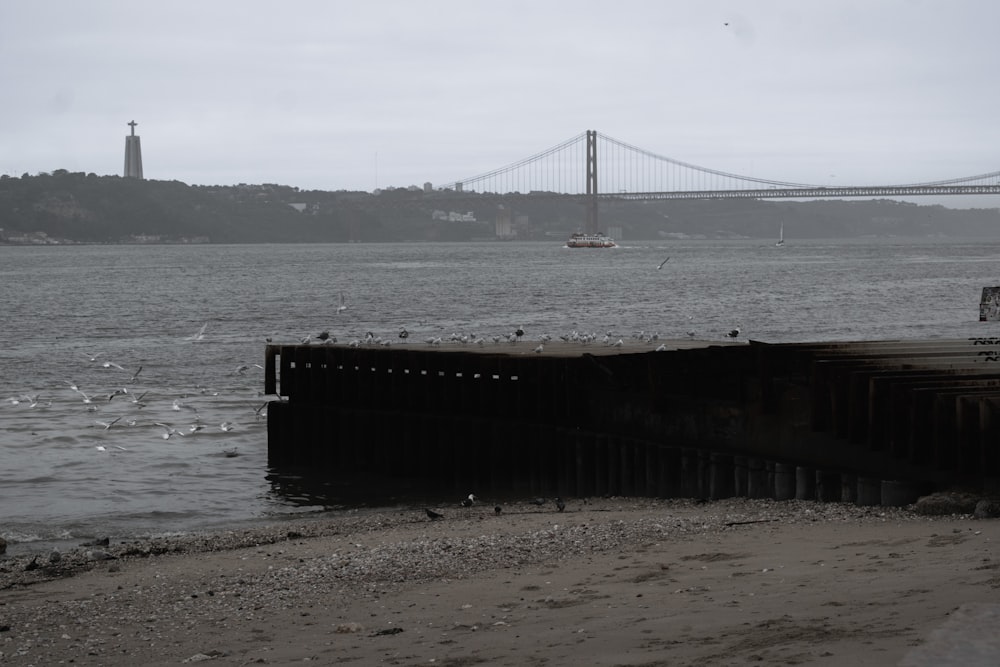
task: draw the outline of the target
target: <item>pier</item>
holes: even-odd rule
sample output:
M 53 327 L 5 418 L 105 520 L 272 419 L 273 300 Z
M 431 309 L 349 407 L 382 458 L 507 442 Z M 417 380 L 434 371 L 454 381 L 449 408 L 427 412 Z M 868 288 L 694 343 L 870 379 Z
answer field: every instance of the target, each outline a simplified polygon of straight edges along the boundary
M 661 351 L 637 342 L 618 346 L 547 343 L 540 353 L 534 343 L 471 345 L 270 345 L 266 348 L 265 391 L 281 398 L 268 403 L 268 452 L 270 467 L 341 478 L 359 477 L 406 484 L 429 493 L 502 497 L 617 495 L 708 498 L 744 497 L 855 502 L 870 505 L 906 505 L 927 492 L 958 487 L 992 492 L 1000 472 L 1000 337 L 950 340 L 778 344 L 671 341 Z

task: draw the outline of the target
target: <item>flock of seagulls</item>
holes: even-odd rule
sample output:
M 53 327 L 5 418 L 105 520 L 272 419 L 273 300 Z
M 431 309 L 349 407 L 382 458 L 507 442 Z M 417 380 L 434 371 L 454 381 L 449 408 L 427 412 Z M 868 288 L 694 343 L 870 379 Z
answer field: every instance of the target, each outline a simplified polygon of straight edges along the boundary
M 126 452 L 140 446 L 145 437 L 168 440 L 215 432 L 220 438 L 266 419 L 267 400 L 260 404 L 263 394 L 255 388 L 246 387 L 246 396 L 235 395 L 244 392 L 221 378 L 222 390 L 197 385 L 187 389 L 178 389 L 162 376 L 150 376 L 143 365 L 126 363 L 107 358 L 106 353 L 81 351 L 83 365 L 71 371 L 91 384 L 87 387 L 76 380 L 64 380 L 61 387 L 52 388 L 43 400 L 41 393 L 24 393 L 7 399 L 10 406 L 39 410 L 51 410 L 54 406 L 72 417 L 75 408 L 83 415 L 90 415 L 90 421 L 80 421 L 80 429 L 96 429 L 82 439 L 100 453 Z M 264 368 L 259 364 L 245 363 L 237 366 L 230 376 L 241 377 Z M 230 457 L 238 455 L 238 449 L 229 440 L 205 440 L 222 445 L 220 454 Z M 194 334 L 178 340 L 182 343 L 206 340 L 207 322 Z M 217 426 L 211 422 L 210 414 L 219 414 Z M 254 379 L 243 384 L 258 384 Z
M 656 350 L 663 351 L 669 349 L 664 342 L 669 336 L 660 332 L 637 331 L 630 334 L 616 334 L 610 331 L 603 333 L 573 331 L 555 337 L 546 333 L 538 337 L 531 351 L 539 354 L 543 353 L 548 342 L 557 339 L 563 342 L 584 345 L 600 345 L 617 348 L 623 347 L 628 343 L 636 343 L 657 345 Z M 446 335 L 431 335 L 424 337 L 423 342 L 429 346 L 439 346 L 449 344 L 484 346 L 517 345 L 527 338 L 523 327 L 519 326 L 514 330 L 497 334 L 465 333 L 456 332 Z M 363 336 L 351 338 L 344 343 L 349 347 L 375 346 L 387 347 L 393 344 L 394 339 L 368 331 Z M 299 338 L 299 343 L 304 345 L 317 344 L 334 344 L 338 342 L 337 336 L 331 334 L 329 330 L 324 330 L 316 335 L 308 334 Z M 412 335 L 406 327 L 401 327 L 396 337 L 399 343 L 408 343 Z M 721 334 L 727 338 L 736 338 L 742 331 L 740 326 Z M 697 334 L 693 329 L 687 329 L 684 335 L 688 338 L 695 338 Z M 273 337 L 267 337 L 267 343 L 273 342 Z
M 447 517 L 443 512 L 428 507 L 423 509 L 427 518 L 432 521 L 437 521 Z M 473 507 L 480 500 L 471 492 L 467 497 L 461 500 L 458 505 L 467 510 Z M 548 500 L 543 497 L 535 497 L 528 500 L 527 503 L 540 508 L 548 504 Z M 563 513 L 566 508 L 566 502 L 560 497 L 555 497 L 554 504 L 557 512 Z M 498 504 L 494 504 L 493 511 L 495 516 L 500 516 L 503 511 L 503 507 Z
M 616 348 L 635 343 L 656 345 L 656 351 L 664 351 L 670 348 L 663 342 L 671 337 L 660 332 L 637 331 L 630 334 L 616 334 L 610 331 L 603 333 L 573 331 L 554 337 L 550 334 L 542 334 L 533 343 L 532 352 L 539 354 L 544 353 L 546 344 L 553 340 L 582 345 L 599 345 Z M 496 334 L 466 333 L 454 332 L 447 335 L 430 335 L 423 338 L 424 345 L 441 346 L 446 344 L 473 345 L 480 347 L 506 345 L 516 346 L 527 338 L 525 330 L 519 325 L 515 330 Z M 375 346 L 387 347 L 393 344 L 394 339 L 367 331 L 364 336 L 352 338 L 344 343 L 349 347 Z M 316 335 L 307 334 L 299 339 L 300 344 L 333 344 L 339 341 L 328 329 Z M 412 335 L 406 327 L 401 327 L 396 337 L 399 343 L 408 343 Z M 720 334 L 725 338 L 734 339 L 742 334 L 741 325 Z M 697 333 L 689 327 L 683 335 L 690 339 L 696 338 Z M 272 342 L 273 338 L 269 337 L 266 342 Z

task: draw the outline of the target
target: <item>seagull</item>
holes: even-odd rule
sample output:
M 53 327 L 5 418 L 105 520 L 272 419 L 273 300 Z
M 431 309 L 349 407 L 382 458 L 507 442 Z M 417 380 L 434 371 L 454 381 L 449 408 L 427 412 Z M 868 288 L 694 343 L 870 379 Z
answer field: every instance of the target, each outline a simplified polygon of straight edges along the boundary
M 197 333 L 187 338 L 187 340 L 203 340 L 204 336 L 208 323 L 205 323 L 199 330 Z
M 185 403 L 182 403 L 180 399 L 175 399 L 172 404 L 172 410 L 177 411 L 186 410 L 190 410 L 196 413 L 198 412 L 197 408 L 191 406 Z
M 113 368 L 119 370 L 125 371 L 125 369 L 117 363 L 109 361 L 102 362 L 102 368 Z
M 165 430 L 165 433 L 161 437 L 166 440 L 175 435 L 181 436 L 185 435 L 183 433 L 175 429 L 169 425 L 164 423 L 156 422 L 154 425 L 159 426 Z
M 557 508 L 559 512 L 563 512 L 565 508 L 565 504 L 563 500 L 559 497 L 558 496 L 555 500 Z
M 399 334 L 398 333 L 399 338 L 406 340 L 409 336 L 409 333 L 405 327 L 403 328 L 402 328 Z
M 740 327 L 736 327 L 736 328 L 730 331 L 726 334 L 727 337 L 736 339 L 735 338 L 741 333 L 741 329 Z
M 47 407 L 51 407 L 51 401 L 47 401 L 43 404 L 41 401 L 38 394 L 31 396 L 25 396 L 29 404 L 29 408 L 34 408 L 38 406 Z
M 461 506 L 466 508 L 471 507 L 474 503 L 476 499 L 474 494 L 470 493 L 467 498 L 461 501 Z
M 92 397 L 88 395 L 77 387 L 76 385 L 70 385 L 70 388 L 74 391 L 79 394 L 83 397 L 83 403 L 87 404 L 91 404 L 93 401 Z
M 540 344 L 535 348 L 534 348 L 533 352 L 538 353 L 542 353 L 544 349 L 544 344 Z
M 316 338 L 321 341 L 326 342 L 331 342 L 336 343 L 337 341 L 336 337 L 331 337 L 331 336 L 328 330 L 325 330 L 318 334 Z
M 104 430 L 108 430 L 122 418 L 119 416 L 109 422 L 102 421 L 98 420 L 95 420 L 97 424 L 98 424 L 104 427 Z
M 500 516 L 502 511 L 502 507 L 498 505 L 494 507 L 494 511 L 496 516 Z
M 515 330 L 514 334 L 517 340 L 519 341 L 522 336 L 524 335 L 524 331 L 522 327 L 520 326 Z
M 336 310 L 336 313 L 339 314 L 347 309 L 345 301 L 344 293 L 341 291 L 339 294 L 339 304 Z
M 142 371 L 144 367 L 140 365 L 136 371 L 132 375 L 127 382 L 130 383 L 135 383 L 137 380 L 139 375 Z
M 90 362 L 96 362 L 98 357 L 103 353 L 99 352 L 92 355 L 88 353 L 85 353 L 88 358 Z
M 425 511 L 427 516 L 432 520 L 443 518 L 444 515 L 427 508 Z
M 235 424 L 233 422 L 225 421 L 220 424 L 220 429 L 225 432 L 229 432 L 235 428 Z
M 670 257 L 669 256 L 661 262 L 658 266 L 657 269 L 660 270 L 665 265 L 668 260 L 669 262 Z

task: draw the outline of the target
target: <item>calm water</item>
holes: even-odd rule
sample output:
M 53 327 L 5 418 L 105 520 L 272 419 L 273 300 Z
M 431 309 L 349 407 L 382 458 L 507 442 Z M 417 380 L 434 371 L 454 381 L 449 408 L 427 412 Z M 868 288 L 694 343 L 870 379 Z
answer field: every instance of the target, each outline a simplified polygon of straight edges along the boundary
M 290 343 L 328 328 L 342 343 L 372 333 L 393 338 L 404 325 L 418 341 L 432 335 L 507 333 L 521 324 L 528 339 L 576 331 L 627 336 L 639 330 L 682 339 L 691 330 L 701 339 L 722 340 L 724 332 L 741 325 L 744 337 L 773 342 L 816 340 L 961 337 L 1000 334 L 998 325 L 977 322 L 981 287 L 1000 283 L 1000 243 L 791 242 L 781 249 L 765 242 L 647 242 L 610 250 L 569 250 L 556 243 L 409 244 L 389 245 L 74 247 L 0 248 L 2 323 L 0 336 L 0 533 L 18 549 L 106 534 L 122 537 L 194 530 L 318 510 L 315 505 L 278 493 L 267 466 L 262 372 L 265 337 Z M 160 422 L 187 434 L 169 437 Z M 341 291 L 349 309 L 336 314 Z

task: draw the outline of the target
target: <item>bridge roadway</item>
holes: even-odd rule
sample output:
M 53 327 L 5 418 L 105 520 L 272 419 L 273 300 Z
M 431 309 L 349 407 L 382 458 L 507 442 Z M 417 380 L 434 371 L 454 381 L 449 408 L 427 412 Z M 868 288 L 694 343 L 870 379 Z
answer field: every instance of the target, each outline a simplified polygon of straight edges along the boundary
M 1000 184 L 983 184 L 979 185 L 929 185 L 810 187 L 773 187 L 750 189 L 713 189 L 696 191 L 632 192 L 623 190 L 593 194 L 548 192 L 544 191 L 498 193 L 469 191 L 437 191 L 430 193 L 419 192 L 408 198 L 388 200 L 390 205 L 417 200 L 430 202 L 440 200 L 442 204 L 452 204 L 480 202 L 488 200 L 498 203 L 512 203 L 533 199 L 555 199 L 576 201 L 582 204 L 592 200 L 613 201 L 703 200 L 708 199 L 784 199 L 871 198 L 936 196 L 958 195 L 963 196 L 1000 194 Z
M 709 497 L 742 496 L 854 501 L 865 504 L 907 504 L 924 492 L 958 486 L 994 491 L 1000 470 L 1000 338 L 968 340 L 886 341 L 780 344 L 727 341 L 624 341 L 621 347 L 550 342 L 536 354 L 537 341 L 481 346 L 452 343 L 349 347 L 344 345 L 269 345 L 266 351 L 265 390 L 282 398 L 268 404 L 268 458 L 273 469 L 307 470 L 333 481 L 358 479 L 424 494 L 462 497 L 471 491 L 496 497 L 618 495 Z

